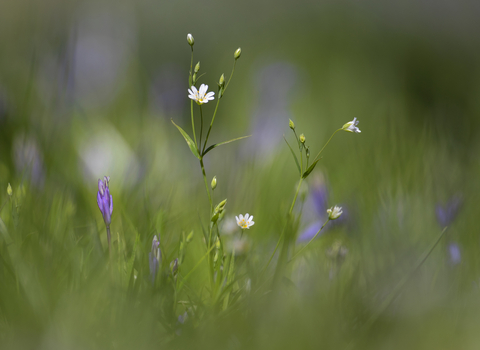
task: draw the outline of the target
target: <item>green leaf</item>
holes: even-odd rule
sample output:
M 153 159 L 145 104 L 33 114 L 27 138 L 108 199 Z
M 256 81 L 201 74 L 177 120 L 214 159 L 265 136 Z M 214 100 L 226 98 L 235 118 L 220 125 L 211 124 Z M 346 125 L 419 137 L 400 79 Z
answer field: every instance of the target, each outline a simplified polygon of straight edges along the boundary
M 190 149 L 194 156 L 195 156 L 200 160 L 201 160 L 201 156 L 200 156 L 196 146 L 194 142 L 186 132 L 179 126 L 174 123 L 172 119 L 171 122 L 175 125 L 182 135 L 187 143 Z
M 299 172 L 300 175 L 301 173 L 301 169 L 299 164 L 298 159 L 293 150 L 286 139 L 285 136 L 283 136 L 285 141 L 287 144 L 293 156 Z
M 318 159 L 313 163 L 310 166 L 303 174 L 302 177 L 304 179 L 313 171 L 316 165 L 320 160 L 322 158 Z
M 247 135 L 249 136 L 245 136 L 237 138 L 227 141 L 219 143 L 212 145 L 205 150 L 202 155 L 203 156 L 205 156 L 208 152 L 217 147 L 222 145 L 226 144 L 242 139 L 250 137 L 252 135 Z

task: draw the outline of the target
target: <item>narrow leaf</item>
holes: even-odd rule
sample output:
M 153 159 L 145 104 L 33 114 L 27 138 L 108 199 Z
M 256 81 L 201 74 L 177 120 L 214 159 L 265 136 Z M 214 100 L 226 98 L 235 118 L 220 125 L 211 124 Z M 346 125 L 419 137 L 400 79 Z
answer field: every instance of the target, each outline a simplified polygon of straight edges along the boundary
M 303 179 L 305 179 L 314 169 L 316 165 L 320 160 L 322 158 L 318 159 L 313 163 L 310 166 L 304 173 L 302 176 Z
M 252 135 L 247 135 L 249 136 L 245 136 L 237 138 L 227 141 L 219 143 L 212 145 L 209 147 L 204 151 L 202 156 L 205 156 L 208 152 L 217 147 L 222 145 L 226 144 L 242 139 L 250 137 Z
M 200 160 L 201 158 L 199 154 L 196 146 L 194 142 L 186 132 L 179 126 L 173 122 L 173 120 L 170 121 L 175 125 L 182 135 L 187 143 L 190 149 L 194 156 L 195 156 Z
M 301 173 L 301 169 L 299 164 L 298 159 L 293 150 L 286 139 L 285 136 L 283 136 L 285 141 L 287 144 L 291 152 L 297 166 L 297 168 L 299 172 L 300 175 Z

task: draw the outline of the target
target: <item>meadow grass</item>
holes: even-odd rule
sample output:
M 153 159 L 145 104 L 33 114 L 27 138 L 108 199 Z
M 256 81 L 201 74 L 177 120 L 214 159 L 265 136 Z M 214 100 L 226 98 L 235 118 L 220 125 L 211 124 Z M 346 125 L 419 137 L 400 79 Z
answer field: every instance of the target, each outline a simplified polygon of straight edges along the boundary
M 296 134 L 292 133 L 287 117 L 274 119 L 281 132 L 272 136 L 247 128 L 237 115 L 249 112 L 247 89 L 234 88 L 237 76 L 216 88 L 213 76 L 194 81 L 195 59 L 191 58 L 189 83 L 184 90 L 185 113 L 172 118 L 176 125 L 147 111 L 138 113 L 133 100 L 120 99 L 106 112 L 88 112 L 76 106 L 68 111 L 68 121 L 54 119 L 63 113 L 50 106 L 38 120 L 31 117 L 40 104 L 35 96 L 27 97 L 16 119 L 8 117 L 3 120 L 0 172 L 0 297 L 0 344 L 3 349 L 122 349 L 132 348 L 213 349 L 280 349 L 339 348 L 382 349 L 473 348 L 478 347 L 479 273 L 477 214 L 478 204 L 479 144 L 459 131 L 445 132 L 450 122 L 413 98 L 407 82 L 403 87 L 394 67 L 382 67 L 385 86 L 357 67 L 372 67 L 374 63 L 332 60 L 329 70 L 319 67 L 316 73 L 331 82 L 328 92 L 323 85 L 300 97 L 291 109 Z M 311 153 L 310 164 L 332 134 L 357 116 L 362 134 L 339 131 L 322 153 L 318 165 L 307 174 L 305 147 L 298 141 L 303 133 Z M 310 244 L 297 238 L 313 223 L 327 221 L 327 209 L 339 204 L 345 212 L 334 222 L 333 218 Z M 97 179 L 110 176 L 109 189 L 113 202 L 111 221 L 96 205 Z M 199 83 L 208 80 L 216 98 L 200 107 L 187 97 L 187 88 Z M 234 217 L 247 213 L 254 215 L 255 225 L 242 231 Z M 92 162 L 108 162 L 109 174 L 92 174 Z M 206 154 L 209 145 L 248 135 L 251 130 L 252 137 L 225 144 Z M 222 99 L 210 134 L 208 129 L 218 98 L 224 92 Z M 203 141 L 208 133 L 210 143 L 202 143 L 199 131 L 200 118 L 204 118 Z M 473 116 L 479 105 L 472 102 L 464 109 Z M 236 75 L 244 57 L 234 57 Z M 151 245 L 156 235 L 161 255 Z M 124 95 L 137 91 L 135 86 L 125 88 Z M 251 82 L 239 76 L 241 88 Z M 214 175 L 218 179 L 214 191 L 210 183 Z M 300 173 L 291 152 L 298 156 Z M 349 71 L 359 75 L 354 79 L 349 78 Z M 265 142 L 275 145 L 267 152 Z M 112 236 L 108 242 L 106 225 Z M 293 152 L 282 139 L 283 133 Z

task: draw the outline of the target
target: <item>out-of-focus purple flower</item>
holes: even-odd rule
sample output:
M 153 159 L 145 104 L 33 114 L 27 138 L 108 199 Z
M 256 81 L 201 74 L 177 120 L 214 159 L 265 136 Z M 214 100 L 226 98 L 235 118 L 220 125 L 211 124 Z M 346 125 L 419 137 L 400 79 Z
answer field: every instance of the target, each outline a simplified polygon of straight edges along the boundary
M 328 192 L 326 181 L 321 175 L 317 175 L 313 180 L 309 188 L 309 195 L 305 204 L 303 213 L 303 217 L 307 223 L 310 223 L 304 231 L 299 236 L 297 240 L 299 243 L 310 241 L 317 233 L 328 218 L 327 212 Z M 348 215 L 348 209 L 344 206 L 341 208 L 344 213 L 335 220 L 328 223 L 319 235 L 323 234 L 327 230 L 335 226 L 342 225 L 347 221 Z
M 150 271 L 152 282 L 152 284 L 155 280 L 156 275 L 158 270 L 161 259 L 161 253 L 160 246 L 159 248 L 160 243 L 156 235 L 155 235 L 152 242 L 152 246 L 151 251 L 149 254 L 149 261 Z
M 111 217 L 113 210 L 113 202 L 112 197 L 109 192 L 109 182 L 110 178 L 105 175 L 103 180 L 99 179 L 98 184 L 97 203 L 101 212 L 106 226 L 109 228 L 111 221 Z
M 445 205 L 437 204 L 436 209 L 436 215 L 438 223 L 443 227 L 447 226 L 452 223 L 458 214 L 460 209 L 463 202 L 461 196 L 457 195 L 451 198 Z
M 26 172 L 30 175 L 31 183 L 39 187 L 43 186 L 45 179 L 45 170 L 43 158 L 40 147 L 38 145 L 35 139 L 24 134 L 18 134 L 13 141 L 13 153 L 15 165 L 18 173 L 23 175 Z
M 309 226 L 302 232 L 298 238 L 298 242 L 306 242 L 310 241 L 321 228 L 323 224 L 321 221 L 316 221 L 318 222 L 315 222 Z
M 457 243 L 451 242 L 448 247 L 448 251 L 450 256 L 450 261 L 452 265 L 456 265 L 460 263 L 461 261 L 461 253 L 460 248 Z

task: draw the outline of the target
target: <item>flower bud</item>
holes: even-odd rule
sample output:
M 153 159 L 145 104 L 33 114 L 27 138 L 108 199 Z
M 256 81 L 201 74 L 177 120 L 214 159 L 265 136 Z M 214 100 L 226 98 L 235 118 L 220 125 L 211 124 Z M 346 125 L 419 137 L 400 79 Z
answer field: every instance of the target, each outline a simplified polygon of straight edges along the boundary
M 235 60 L 237 60 L 241 55 L 241 48 L 239 48 L 235 51 L 234 56 Z
M 9 182 L 8 184 L 7 189 L 7 193 L 9 197 L 10 195 L 10 198 L 13 194 L 12 188 Z
M 305 143 L 306 139 L 304 135 L 305 134 L 301 134 L 299 138 L 300 141 L 303 145 Z
M 200 61 L 198 62 L 197 63 L 194 69 L 194 73 L 198 73 L 198 72 L 200 69 Z
M 217 237 L 215 245 L 217 250 L 219 250 L 221 246 L 221 245 L 220 241 Z
M 217 185 L 217 181 L 216 176 L 214 176 L 211 182 L 211 187 L 213 191 L 215 189 Z
M 193 47 L 194 43 L 194 39 L 192 35 L 190 34 L 191 33 L 187 34 L 187 41 L 190 46 Z
M 289 120 L 289 125 L 290 129 L 295 130 L 295 126 L 293 121 L 290 119 Z
M 218 84 L 220 88 L 223 88 L 225 84 L 225 79 L 224 74 L 222 74 L 219 80 L 219 83 Z
M 225 205 L 226 205 L 227 199 L 226 199 L 221 202 L 215 207 L 214 212 L 212 216 L 211 221 L 214 223 L 216 223 L 220 215 L 221 214 L 223 213 Z
M 171 262 L 170 267 L 172 274 L 175 278 L 176 275 L 178 270 L 178 258 L 175 259 L 175 260 Z

